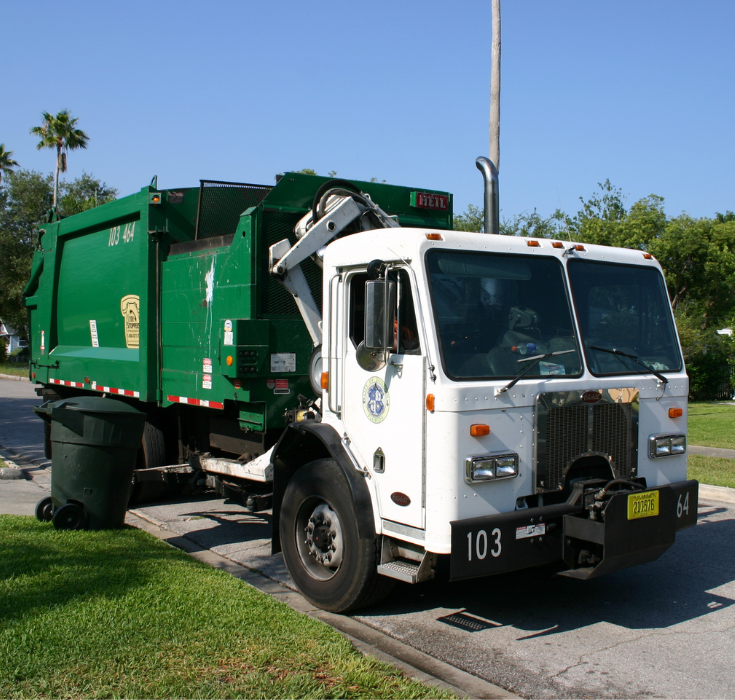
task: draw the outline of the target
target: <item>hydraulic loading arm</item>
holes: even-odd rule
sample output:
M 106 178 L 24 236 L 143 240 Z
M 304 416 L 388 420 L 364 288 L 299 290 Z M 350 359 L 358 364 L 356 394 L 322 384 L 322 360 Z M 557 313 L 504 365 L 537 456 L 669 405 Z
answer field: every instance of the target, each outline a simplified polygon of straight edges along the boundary
M 313 211 L 303 217 L 294 229 L 299 240 L 292 246 L 287 238 L 269 247 L 269 271 L 292 294 L 315 347 L 322 343 L 321 311 L 317 306 L 300 265 L 308 256 L 313 256 L 354 222 L 358 222 L 359 230 L 367 230 L 378 228 L 397 227 L 398 223 L 371 201 L 367 195 L 354 193 L 340 188 L 328 189 L 315 205 L 314 212 L 324 211 L 315 223 Z

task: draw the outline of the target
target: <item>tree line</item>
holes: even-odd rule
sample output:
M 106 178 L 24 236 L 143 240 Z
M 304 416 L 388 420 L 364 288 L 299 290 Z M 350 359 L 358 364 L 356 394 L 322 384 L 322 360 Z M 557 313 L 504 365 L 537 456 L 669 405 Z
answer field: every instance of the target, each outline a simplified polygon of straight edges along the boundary
M 684 213 L 671 218 L 664 211 L 664 198 L 650 194 L 627 207 L 622 191 L 607 181 L 598 184 L 598 191 L 587 199 L 580 197 L 580 209 L 572 215 L 557 209 L 550 217 L 542 217 L 536 210 L 501 221 L 500 234 L 552 239 L 630 248 L 651 253 L 662 265 L 690 377 L 690 393 L 697 398 L 719 398 L 732 390 L 735 349 L 733 338 L 716 332 L 735 325 L 735 213 L 728 211 L 710 217 L 696 218 Z M 454 229 L 467 231 L 483 231 L 483 211 L 470 204 L 465 213 L 454 216 Z
M 117 198 L 117 191 L 87 172 L 69 182 L 60 180 L 60 174 L 67 172 L 68 151 L 86 148 L 90 137 L 77 126 L 78 121 L 66 108 L 55 115 L 44 111 L 41 116 L 41 125 L 30 128 L 30 134 L 38 138 L 37 149 L 51 149 L 55 154 L 55 169 L 51 175 L 21 168 L 9 150 L 0 142 L 0 320 L 20 329 L 27 323 L 27 316 L 21 295 L 29 277 L 31 263 L 37 240 L 38 226 L 49 219 L 53 212 L 58 216 L 70 216 Z

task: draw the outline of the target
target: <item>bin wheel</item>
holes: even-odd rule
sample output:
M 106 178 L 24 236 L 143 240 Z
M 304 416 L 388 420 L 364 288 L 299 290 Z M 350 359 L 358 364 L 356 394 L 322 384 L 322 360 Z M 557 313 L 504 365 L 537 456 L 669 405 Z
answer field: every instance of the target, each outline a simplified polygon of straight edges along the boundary
M 284 559 L 289 573 L 303 596 L 320 608 L 336 612 L 345 612 L 374 603 L 383 598 L 392 588 L 395 581 L 377 574 L 378 554 L 378 538 L 361 539 L 358 534 L 355 506 L 346 478 L 334 460 L 322 459 L 307 464 L 296 473 L 287 486 L 283 499 L 280 517 L 280 533 Z
M 50 522 L 53 517 L 53 502 L 51 497 L 45 497 L 38 502 L 35 509 L 35 515 L 38 520 L 42 522 Z
M 86 529 L 87 525 L 87 517 L 85 511 L 78 505 L 71 503 L 67 503 L 54 512 L 53 517 L 53 523 L 56 529 L 63 530 L 77 530 Z

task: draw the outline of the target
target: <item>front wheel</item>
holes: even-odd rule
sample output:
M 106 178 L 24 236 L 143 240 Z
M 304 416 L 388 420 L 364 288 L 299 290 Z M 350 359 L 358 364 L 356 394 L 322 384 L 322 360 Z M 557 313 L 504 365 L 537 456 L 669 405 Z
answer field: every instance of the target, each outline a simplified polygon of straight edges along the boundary
M 282 503 L 280 519 L 280 535 L 285 563 L 291 577 L 302 595 L 319 608 L 335 612 L 347 612 L 376 602 L 385 596 L 393 586 L 393 580 L 377 574 L 378 555 L 378 538 L 374 535 L 360 538 L 353 499 L 346 478 L 335 461 L 330 458 L 309 463 L 297 472 L 287 486 Z

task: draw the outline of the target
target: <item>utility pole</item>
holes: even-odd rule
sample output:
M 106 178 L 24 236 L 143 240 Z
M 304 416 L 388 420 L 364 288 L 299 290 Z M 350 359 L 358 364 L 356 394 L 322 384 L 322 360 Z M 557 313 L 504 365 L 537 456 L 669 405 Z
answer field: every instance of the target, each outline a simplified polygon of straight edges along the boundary
M 491 88 L 489 134 L 489 158 L 494 165 L 499 171 L 500 147 L 499 139 L 500 129 L 500 81 L 501 59 L 501 31 L 500 0 L 492 0 L 492 33 L 491 56 Z

